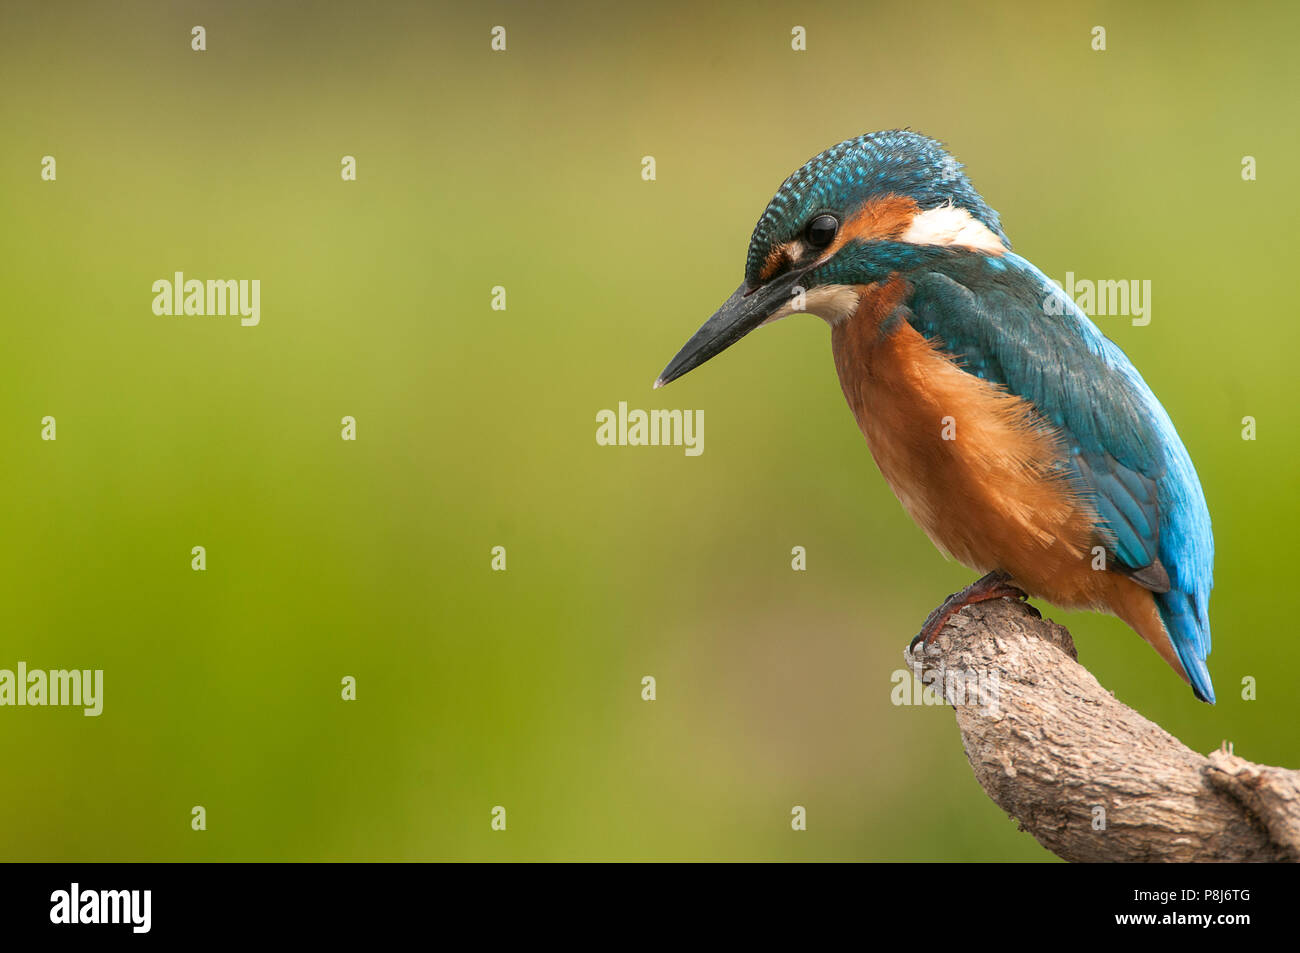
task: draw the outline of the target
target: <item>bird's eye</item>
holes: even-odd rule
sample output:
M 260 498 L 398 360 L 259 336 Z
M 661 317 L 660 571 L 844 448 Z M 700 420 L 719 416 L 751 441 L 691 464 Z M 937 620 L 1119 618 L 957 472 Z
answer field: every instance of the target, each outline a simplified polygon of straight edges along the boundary
M 836 235 L 839 223 L 835 217 L 829 214 L 823 214 L 814 218 L 808 225 L 806 231 L 807 242 L 814 248 L 823 248 L 829 245 Z

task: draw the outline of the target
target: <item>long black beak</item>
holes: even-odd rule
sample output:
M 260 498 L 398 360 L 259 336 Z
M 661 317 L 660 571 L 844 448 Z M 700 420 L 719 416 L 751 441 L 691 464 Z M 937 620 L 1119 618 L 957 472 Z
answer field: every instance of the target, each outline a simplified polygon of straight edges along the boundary
M 680 377 L 723 351 L 760 325 L 790 300 L 792 291 L 803 274 L 803 269 L 785 273 L 760 286 L 750 288 L 744 282 L 685 344 L 660 375 L 654 386 L 658 388 Z

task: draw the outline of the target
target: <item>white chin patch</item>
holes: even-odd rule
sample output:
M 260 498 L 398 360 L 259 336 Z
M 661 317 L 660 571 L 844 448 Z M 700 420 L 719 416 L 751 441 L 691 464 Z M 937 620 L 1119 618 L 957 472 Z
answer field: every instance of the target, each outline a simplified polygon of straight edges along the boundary
M 922 245 L 955 245 L 999 255 L 1007 250 L 995 233 L 964 209 L 951 206 L 942 206 L 915 215 L 906 231 L 900 237 L 901 241 Z
M 789 302 L 762 323 L 768 324 L 793 314 L 802 313 L 814 314 L 833 325 L 851 316 L 857 309 L 861 297 L 853 286 L 841 285 L 818 286 L 800 296 L 792 297 Z

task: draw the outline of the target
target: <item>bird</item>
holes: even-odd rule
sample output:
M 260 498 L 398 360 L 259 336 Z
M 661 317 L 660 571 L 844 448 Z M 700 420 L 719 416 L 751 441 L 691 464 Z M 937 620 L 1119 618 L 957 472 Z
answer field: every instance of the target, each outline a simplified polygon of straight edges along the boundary
M 784 181 L 762 213 L 750 237 L 742 283 L 676 353 L 653 385 L 658 389 L 711 359 L 762 325 L 805 311 L 827 322 L 840 386 L 879 470 L 906 511 L 945 555 L 984 575 L 931 612 L 912 643 L 929 645 L 958 610 L 988 600 L 1039 598 L 1058 606 L 1113 614 L 1138 633 L 1205 703 L 1216 699 L 1206 660 L 1212 648 L 1208 609 L 1213 582 L 1214 542 L 1206 499 L 1193 463 L 1168 414 L 1131 361 L 1054 281 L 1013 250 L 998 214 L 975 189 L 962 166 L 939 142 L 907 128 L 868 133 L 839 143 L 812 158 Z

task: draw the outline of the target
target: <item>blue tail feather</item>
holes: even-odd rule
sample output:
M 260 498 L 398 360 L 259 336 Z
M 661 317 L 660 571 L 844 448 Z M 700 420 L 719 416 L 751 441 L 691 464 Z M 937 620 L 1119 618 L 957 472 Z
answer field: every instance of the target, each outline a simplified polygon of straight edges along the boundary
M 1156 595 L 1157 606 L 1174 648 L 1187 674 L 1196 697 L 1211 704 L 1216 701 L 1210 674 L 1205 661 L 1210 651 L 1210 633 L 1207 614 L 1203 607 L 1198 607 L 1193 596 L 1172 588 L 1169 592 Z

